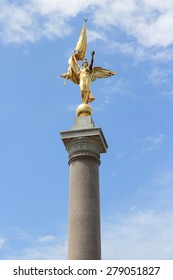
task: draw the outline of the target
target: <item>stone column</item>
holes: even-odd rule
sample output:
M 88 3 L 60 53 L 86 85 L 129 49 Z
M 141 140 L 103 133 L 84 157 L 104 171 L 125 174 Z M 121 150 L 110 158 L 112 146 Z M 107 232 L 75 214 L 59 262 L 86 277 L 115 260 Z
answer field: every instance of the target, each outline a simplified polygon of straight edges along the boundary
M 68 259 L 73 260 L 97 260 L 101 259 L 101 248 L 100 225 L 100 205 L 99 182 L 100 153 L 105 153 L 107 149 L 107 144 L 103 134 L 101 128 L 95 128 L 91 116 L 85 116 L 83 117 L 76 117 L 74 126 L 68 131 L 61 132 L 62 140 L 64 143 L 69 155 L 70 177 L 69 208 L 68 244 Z

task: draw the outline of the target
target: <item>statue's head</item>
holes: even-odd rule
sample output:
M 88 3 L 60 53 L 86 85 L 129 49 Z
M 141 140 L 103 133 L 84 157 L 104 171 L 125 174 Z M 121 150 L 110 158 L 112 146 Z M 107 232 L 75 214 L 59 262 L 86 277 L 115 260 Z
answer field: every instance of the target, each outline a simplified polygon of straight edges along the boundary
M 86 57 L 83 61 L 82 66 L 87 67 L 88 65 L 88 63 Z

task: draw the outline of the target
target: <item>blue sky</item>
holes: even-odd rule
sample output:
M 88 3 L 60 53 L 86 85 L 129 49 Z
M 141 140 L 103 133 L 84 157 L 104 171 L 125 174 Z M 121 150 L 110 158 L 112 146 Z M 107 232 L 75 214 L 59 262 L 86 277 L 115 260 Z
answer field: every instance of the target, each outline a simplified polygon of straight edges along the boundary
M 59 131 L 67 130 L 73 125 L 76 107 L 81 102 L 78 86 L 68 81 L 64 88 L 64 80 L 58 76 L 67 70 L 68 60 L 74 49 L 83 24 L 83 18 L 88 18 L 87 27 L 88 44 L 87 55 L 89 60 L 91 50 L 96 51 L 94 66 L 99 66 L 118 72 L 113 78 L 96 80 L 92 85 L 92 92 L 96 99 L 92 104 L 95 125 L 102 128 L 109 146 L 108 153 L 101 156 L 102 163 L 100 167 L 102 244 L 102 259 L 173 259 L 173 253 L 173 129 L 173 83 L 172 79 L 173 69 L 173 9 L 172 0 L 120 0 L 95 0 L 81 1 L 40 0 L 10 1 L 0 0 L 0 129 L 1 133 L 0 144 L 0 259 L 66 259 L 67 253 L 68 191 L 69 172 L 67 162 L 68 157 L 60 137 Z

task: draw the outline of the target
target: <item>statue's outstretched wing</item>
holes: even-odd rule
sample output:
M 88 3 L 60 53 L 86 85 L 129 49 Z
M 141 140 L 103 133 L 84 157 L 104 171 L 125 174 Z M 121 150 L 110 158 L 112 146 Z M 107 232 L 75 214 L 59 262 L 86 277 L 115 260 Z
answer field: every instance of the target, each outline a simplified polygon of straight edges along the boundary
M 105 69 L 101 67 L 95 67 L 92 69 L 91 80 L 94 81 L 98 78 L 107 78 L 116 74 L 118 73 L 116 72 L 114 72 L 110 70 Z

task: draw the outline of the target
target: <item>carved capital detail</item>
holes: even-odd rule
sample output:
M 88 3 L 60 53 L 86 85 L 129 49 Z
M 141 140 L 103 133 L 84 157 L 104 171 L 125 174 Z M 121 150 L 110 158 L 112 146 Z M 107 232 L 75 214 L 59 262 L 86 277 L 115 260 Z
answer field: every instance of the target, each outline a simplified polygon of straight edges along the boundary
M 88 123 L 88 119 L 84 119 L 82 118 L 84 117 L 77 117 L 76 127 L 80 127 L 81 129 L 73 129 L 66 131 L 64 131 L 60 132 L 62 137 L 62 140 L 64 144 L 69 155 L 69 164 L 73 161 L 79 159 L 89 159 L 96 160 L 99 165 L 100 163 L 100 154 L 102 153 L 106 153 L 108 146 L 102 131 L 101 128 L 89 127 L 82 128 L 84 124 Z M 88 118 L 87 116 L 83 118 Z
M 74 160 L 80 157 L 81 158 L 91 157 L 96 159 L 96 160 L 100 162 L 100 145 L 98 137 L 92 136 L 88 137 L 79 137 L 73 138 L 69 141 L 66 144 L 66 148 L 69 154 L 69 163 L 73 160 Z

